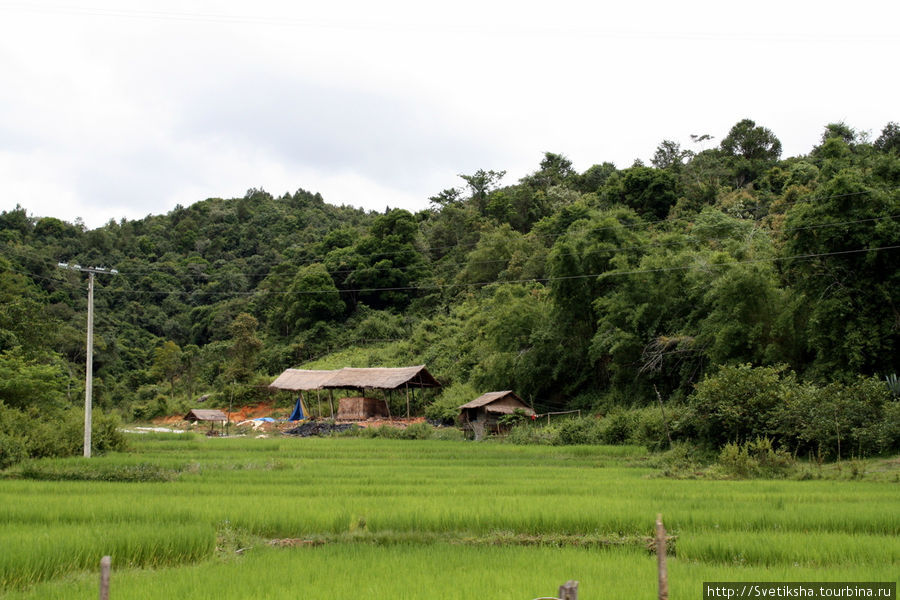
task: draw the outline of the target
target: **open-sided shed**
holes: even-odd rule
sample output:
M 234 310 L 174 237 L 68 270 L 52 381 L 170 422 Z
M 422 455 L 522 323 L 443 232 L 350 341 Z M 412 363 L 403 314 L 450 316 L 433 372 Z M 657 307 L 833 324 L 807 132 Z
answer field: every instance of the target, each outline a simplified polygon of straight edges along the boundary
M 314 370 L 286 369 L 269 387 L 273 389 L 291 390 L 301 392 L 314 390 L 318 391 L 324 389 L 329 390 L 329 400 L 332 417 L 334 416 L 334 405 L 331 391 L 335 389 L 358 390 L 362 393 L 360 397 L 365 398 L 365 390 L 382 390 L 390 394 L 395 390 L 405 390 L 407 403 L 407 416 L 409 416 L 410 390 L 440 387 L 440 383 L 430 374 L 424 365 L 390 368 L 355 368 L 347 367 L 337 370 Z M 375 402 L 370 397 L 369 402 L 341 403 L 346 405 L 343 409 L 339 408 L 339 417 L 342 409 L 345 415 L 354 414 L 366 415 L 362 419 L 380 415 L 382 405 L 390 415 L 387 401 Z
M 225 423 L 229 420 L 227 416 L 223 411 L 212 409 L 191 409 L 184 417 L 185 420 L 192 423 L 202 422 L 206 422 L 210 423 L 210 431 L 208 435 L 214 435 L 215 423 Z
M 534 412 L 519 396 L 512 391 L 489 392 L 470 402 L 460 406 L 460 422 L 464 430 L 473 432 L 476 439 L 481 439 L 486 432 L 493 432 L 498 433 L 503 429 L 499 419 L 505 415 L 510 415 L 520 410 L 524 415 L 533 416 Z
M 228 419 L 226 414 L 220 410 L 210 409 L 192 409 L 185 415 L 184 420 L 191 422 L 196 422 L 200 421 L 209 422 L 226 422 Z

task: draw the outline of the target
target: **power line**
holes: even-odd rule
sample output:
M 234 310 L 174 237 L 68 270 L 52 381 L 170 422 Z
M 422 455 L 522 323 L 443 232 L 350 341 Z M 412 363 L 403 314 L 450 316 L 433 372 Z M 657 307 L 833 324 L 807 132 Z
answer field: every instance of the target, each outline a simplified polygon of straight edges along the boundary
M 343 293 L 408 292 L 417 291 L 438 291 L 446 289 L 473 287 L 484 287 L 492 285 L 538 283 L 542 284 L 560 281 L 643 274 L 680 271 L 721 269 L 743 264 L 755 264 L 774 263 L 795 260 L 806 260 L 823 257 L 830 257 L 900 249 L 900 244 L 873 248 L 863 248 L 823 253 L 804 254 L 785 257 L 775 257 L 737 260 L 729 262 L 627 270 L 612 270 L 607 272 L 566 276 L 466 283 L 433 284 L 429 285 L 362 288 L 354 289 L 329 289 L 294 291 L 256 290 L 244 292 L 197 292 L 202 295 L 231 297 L 275 295 L 335 295 Z M 143 296 L 189 295 L 195 293 L 182 290 L 145 291 L 104 288 L 104 293 Z
M 690 243 L 729 240 L 735 238 L 729 235 L 706 237 L 700 240 L 686 234 L 685 237 L 667 242 L 646 242 L 616 247 L 602 248 L 584 253 L 561 253 L 562 256 L 575 256 L 580 258 L 596 254 L 604 254 L 649 247 L 679 246 L 686 242 Z M 900 214 L 893 214 L 884 216 L 827 223 L 826 222 L 789 228 L 782 228 L 777 231 L 782 234 L 792 232 L 814 229 L 829 228 L 899 218 Z M 508 263 L 509 259 L 483 260 L 446 263 L 430 263 L 443 266 L 463 268 L 470 265 L 482 265 Z M 603 231 L 618 231 L 649 223 L 624 224 L 576 230 L 574 232 L 586 234 Z M 378 267 L 366 265 L 364 270 L 387 271 L 404 271 L 423 268 L 423 264 L 402 266 Z M 120 273 L 125 277 L 134 277 L 159 273 L 162 269 L 142 271 L 124 271 Z M 379 253 L 359 254 L 360 258 L 369 260 L 391 254 L 391 252 Z M 332 275 L 347 274 L 355 272 L 360 269 L 336 269 L 327 271 Z M 267 272 L 257 273 L 240 272 L 240 274 L 249 277 L 265 277 L 271 275 L 271 270 Z M 47 260 L 19 251 L 13 250 L 14 253 L 26 258 L 34 258 L 38 260 Z M 189 272 L 182 271 L 174 273 L 165 273 L 172 276 L 193 275 Z M 845 197 L 862 194 L 867 192 L 831 196 L 827 198 Z M 551 237 L 557 238 L 574 233 L 569 231 Z M 309 260 L 306 264 L 320 262 L 325 258 Z M 663 220 L 650 223 L 668 223 L 676 220 Z M 755 219 L 751 221 L 740 220 L 736 223 L 760 222 Z M 465 245 L 475 246 L 480 242 Z M 183 265 L 178 265 L 174 268 L 183 267 Z

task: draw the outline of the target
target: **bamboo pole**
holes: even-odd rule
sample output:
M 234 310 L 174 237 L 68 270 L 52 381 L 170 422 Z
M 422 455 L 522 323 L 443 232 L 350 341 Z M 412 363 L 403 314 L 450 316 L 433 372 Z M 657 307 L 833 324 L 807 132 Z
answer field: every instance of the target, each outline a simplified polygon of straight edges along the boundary
M 659 587 L 658 600 L 668 600 L 669 596 L 666 554 L 667 550 L 666 545 L 666 532 L 662 520 L 662 515 L 658 514 L 656 522 L 656 547 L 658 563 L 658 581 Z
M 333 389 L 329 389 L 329 402 L 331 419 L 333 420 L 334 418 L 334 400 Z
M 318 416 L 320 419 L 322 415 L 321 406 L 320 393 L 320 389 L 316 389 L 317 405 L 317 410 Z
M 409 386 L 410 385 L 406 384 L 406 405 L 407 409 L 406 414 L 407 421 L 409 421 L 410 417 L 410 397 Z
M 109 596 L 110 573 L 111 567 L 111 558 L 109 555 L 102 557 L 100 564 L 101 570 L 99 596 L 99 600 L 108 600 Z

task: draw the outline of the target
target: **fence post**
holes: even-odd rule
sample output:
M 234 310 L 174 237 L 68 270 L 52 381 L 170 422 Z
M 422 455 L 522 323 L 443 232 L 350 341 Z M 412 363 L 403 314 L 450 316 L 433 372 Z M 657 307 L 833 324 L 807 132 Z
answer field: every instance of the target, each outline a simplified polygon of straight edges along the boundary
M 111 565 L 111 556 L 103 556 L 100 562 L 101 571 L 99 597 L 99 600 L 109 600 L 109 594 L 110 573 Z
M 658 513 L 656 523 L 656 548 L 658 563 L 658 579 L 659 591 L 658 596 L 659 600 L 668 600 L 669 596 L 667 567 L 666 556 L 666 532 L 662 520 L 662 515 Z
M 560 600 L 578 600 L 578 581 L 571 580 L 560 586 L 558 594 Z

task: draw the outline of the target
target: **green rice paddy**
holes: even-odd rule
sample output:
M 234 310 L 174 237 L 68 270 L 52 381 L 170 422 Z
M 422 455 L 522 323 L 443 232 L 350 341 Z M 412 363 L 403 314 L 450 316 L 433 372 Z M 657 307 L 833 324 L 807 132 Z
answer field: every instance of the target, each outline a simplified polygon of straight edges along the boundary
M 735 481 L 675 480 L 653 477 L 642 449 L 630 447 L 534 447 L 460 442 L 369 439 L 210 439 L 198 437 L 134 437 L 134 452 L 97 458 L 46 461 L 23 471 L 29 478 L 0 480 L 0 598 L 95 598 L 99 559 L 107 553 L 113 558 L 112 598 L 472 598 L 533 598 L 553 594 L 566 579 L 580 580 L 580 598 L 655 598 L 655 557 L 645 549 L 657 513 L 662 513 L 674 545 L 669 563 L 671 598 L 697 599 L 704 581 L 897 581 L 900 570 L 900 484 L 889 481 Z M 276 548 L 266 542 L 287 538 L 293 541 Z

